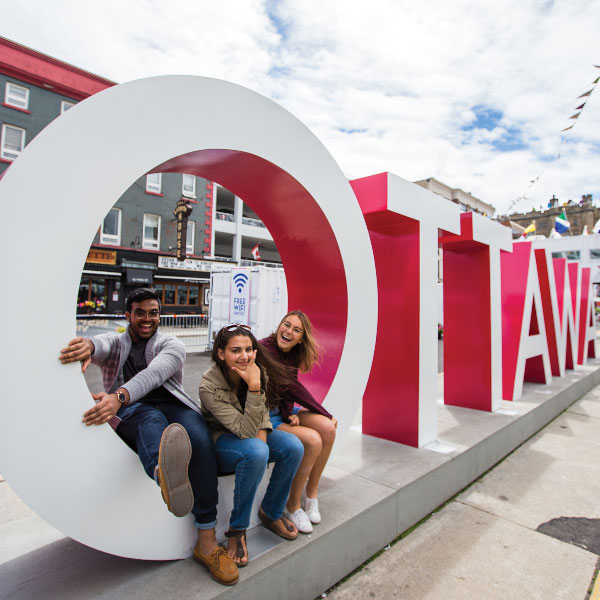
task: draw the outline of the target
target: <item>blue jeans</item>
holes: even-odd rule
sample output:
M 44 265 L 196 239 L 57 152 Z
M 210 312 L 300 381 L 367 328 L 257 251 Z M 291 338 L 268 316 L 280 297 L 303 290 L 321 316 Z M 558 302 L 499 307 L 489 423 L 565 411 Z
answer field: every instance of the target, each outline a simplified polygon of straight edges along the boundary
M 267 433 L 267 444 L 257 438 L 241 439 L 229 432 L 223 433 L 215 443 L 218 467 L 221 472 L 235 472 L 234 502 L 230 520 L 230 529 L 239 530 L 248 528 L 250 515 L 255 494 L 269 461 L 276 462 L 261 507 L 268 519 L 276 520 L 282 516 L 289 493 L 292 481 L 301 462 L 304 452 L 303 445 L 297 437 L 285 432 L 275 430 Z
M 273 429 L 277 429 L 284 423 L 282 417 L 280 408 L 276 408 L 269 411 L 269 418 L 271 422 Z M 301 409 L 300 407 L 296 406 L 291 411 L 290 415 L 297 415 Z
M 132 447 L 136 450 L 147 474 L 153 479 L 158 460 L 160 441 L 164 430 L 170 423 L 180 423 L 186 430 L 191 441 L 192 455 L 188 470 L 188 474 L 194 497 L 194 505 L 192 511 L 197 527 L 201 529 L 210 529 L 215 527 L 218 501 L 216 456 L 211 434 L 202 416 L 179 401 L 167 401 L 165 402 L 136 402 L 120 409 L 117 414 L 122 420 L 117 429 L 120 436 Z

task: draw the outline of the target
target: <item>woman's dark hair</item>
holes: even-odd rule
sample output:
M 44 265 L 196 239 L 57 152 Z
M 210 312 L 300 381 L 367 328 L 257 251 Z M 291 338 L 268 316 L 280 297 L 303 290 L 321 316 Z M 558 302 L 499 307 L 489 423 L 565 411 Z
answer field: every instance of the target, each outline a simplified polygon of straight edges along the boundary
M 149 288 L 136 288 L 127 295 L 125 303 L 126 311 L 131 313 L 131 307 L 133 303 L 140 303 L 144 301 L 149 299 L 157 301 L 160 308 L 160 298 L 157 293 L 153 290 Z
M 255 361 L 261 371 L 261 386 L 265 391 L 268 407 L 273 408 L 279 405 L 279 401 L 283 390 L 293 384 L 293 377 L 288 367 L 272 357 L 269 353 L 257 340 L 249 329 L 240 326 L 235 328 L 223 327 L 215 336 L 211 357 L 220 369 L 226 381 L 231 388 L 235 387 L 230 377 L 225 362 L 218 356 L 218 349 L 225 350 L 230 339 L 235 336 L 245 336 L 251 340 L 253 350 L 257 350 Z M 245 394 L 247 389 L 245 381 L 241 379 L 240 384 L 242 388 L 241 392 Z
M 278 326 L 275 332 L 269 336 L 276 348 L 277 346 L 277 332 L 282 323 L 287 320 L 291 315 L 295 316 L 301 321 L 303 329 L 303 335 L 300 343 L 296 344 L 288 353 L 288 364 L 292 364 L 298 367 L 301 372 L 310 372 L 315 364 L 318 362 L 321 354 L 321 348 L 314 336 L 311 323 L 307 315 L 302 310 L 292 310 L 285 315 Z

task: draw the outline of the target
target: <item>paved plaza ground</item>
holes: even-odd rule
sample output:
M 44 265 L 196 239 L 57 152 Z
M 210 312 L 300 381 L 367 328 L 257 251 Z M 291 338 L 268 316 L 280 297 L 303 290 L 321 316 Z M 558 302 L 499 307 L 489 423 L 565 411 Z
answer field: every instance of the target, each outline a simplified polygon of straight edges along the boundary
M 590 392 L 484 476 L 415 529 L 331 591 L 327 596 L 332 600 L 363 599 L 456 600 L 485 599 L 511 600 L 542 599 L 584 600 L 597 572 L 600 550 L 600 385 Z M 596 586 L 594 600 L 600 600 L 600 584 Z

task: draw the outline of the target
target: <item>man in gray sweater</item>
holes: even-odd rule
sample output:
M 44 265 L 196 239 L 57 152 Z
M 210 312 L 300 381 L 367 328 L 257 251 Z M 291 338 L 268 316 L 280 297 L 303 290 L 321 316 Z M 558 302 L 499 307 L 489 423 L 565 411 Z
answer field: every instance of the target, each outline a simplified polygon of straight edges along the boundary
M 237 567 L 227 552 L 216 544 L 217 469 L 215 452 L 210 432 L 200 412 L 200 407 L 183 390 L 183 367 L 185 359 L 185 346 L 177 338 L 159 333 L 160 301 L 154 290 L 139 288 L 130 293 L 126 300 L 126 317 L 129 323 L 127 331 L 121 334 L 109 333 L 89 338 L 75 338 L 62 350 L 59 358 L 62 363 L 81 361 L 83 372 L 91 362 L 101 367 L 105 392 L 92 394 L 96 405 L 84 413 L 83 421 L 87 426 L 118 422 L 117 432 L 137 453 L 148 476 L 156 480 L 169 510 L 178 517 L 193 512 L 198 533 L 198 542 L 194 550 L 194 559 L 208 568 L 213 578 L 226 585 L 234 585 L 239 579 Z

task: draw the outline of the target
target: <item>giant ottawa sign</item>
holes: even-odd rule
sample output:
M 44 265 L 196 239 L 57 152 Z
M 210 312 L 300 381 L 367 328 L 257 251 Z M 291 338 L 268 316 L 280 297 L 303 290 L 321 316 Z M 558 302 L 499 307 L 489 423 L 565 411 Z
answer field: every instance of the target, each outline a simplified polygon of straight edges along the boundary
M 362 399 L 364 433 L 421 448 L 437 439 L 437 287 L 438 247 L 444 251 L 444 403 L 493 413 L 502 401 L 520 398 L 524 380 L 545 383 L 595 356 L 590 270 L 556 258 L 526 242 L 512 244 L 510 230 L 475 213 L 461 214 L 457 205 L 388 172 L 348 182 L 330 153 L 300 121 L 269 99 L 231 83 L 199 77 L 169 76 L 135 81 L 106 89 L 75 106 L 48 126 L 29 145 L 0 182 L 0 254 L 3 292 L 0 296 L 0 315 L 3 338 L 3 390 L 0 399 L 0 470 L 20 497 L 47 521 L 72 538 L 103 551 L 136 558 L 167 559 L 190 555 L 194 537 L 191 519 L 177 519 L 167 512 L 154 483 L 144 474 L 135 455 L 107 427 L 85 428 L 80 417 L 92 401 L 78 365 L 60 365 L 57 351 L 75 334 L 74 301 L 91 238 L 105 215 L 132 182 L 147 172 L 191 173 L 222 184 L 248 203 L 269 228 L 285 266 L 290 308 L 302 308 L 311 316 L 326 354 L 322 364 L 305 382 L 339 420 L 338 443 L 345 436 Z

